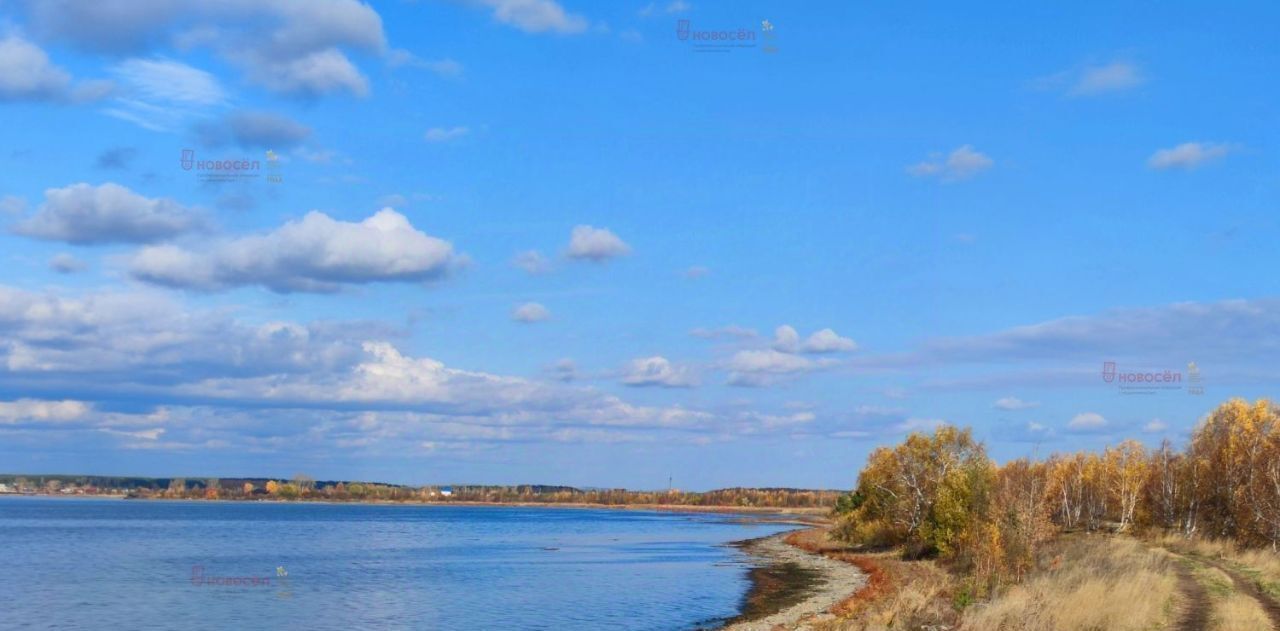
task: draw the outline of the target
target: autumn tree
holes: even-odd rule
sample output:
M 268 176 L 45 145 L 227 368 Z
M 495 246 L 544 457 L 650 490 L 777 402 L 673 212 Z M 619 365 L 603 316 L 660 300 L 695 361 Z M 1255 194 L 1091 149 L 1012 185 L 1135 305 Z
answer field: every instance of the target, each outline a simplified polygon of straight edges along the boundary
M 861 498 L 858 507 L 846 516 L 846 527 L 840 531 L 846 538 L 888 543 L 904 543 L 915 554 L 932 553 L 951 554 L 978 510 L 984 506 L 993 470 L 981 444 L 973 440 L 971 432 L 944 425 L 931 434 L 913 433 L 901 444 L 893 448 L 881 448 L 872 453 L 866 466 L 860 474 L 855 495 Z

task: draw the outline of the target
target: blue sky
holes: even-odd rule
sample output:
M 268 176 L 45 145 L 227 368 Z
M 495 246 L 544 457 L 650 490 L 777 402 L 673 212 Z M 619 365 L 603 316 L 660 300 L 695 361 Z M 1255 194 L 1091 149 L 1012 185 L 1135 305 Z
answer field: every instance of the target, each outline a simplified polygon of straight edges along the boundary
M 0 470 L 186 476 L 293 475 L 419 483 L 553 483 L 640 488 L 753 485 L 849 488 L 870 449 L 942 422 L 971 426 L 998 459 L 1101 446 L 1124 437 L 1181 441 L 1204 414 L 1226 398 L 1275 396 L 1280 338 L 1278 101 L 1275 5 L 1240 4 L 1229 15 L 1209 3 L 1082 3 L 1063 10 L 1015 3 L 920 7 L 865 3 L 460 1 L 359 3 L 355 0 L 203 3 L 115 0 L 89 4 L 0 1 Z M 1135 392 L 1101 378 L 1107 360 L 1122 373 L 1177 373 L 1176 389 Z M 744 46 L 708 51 L 676 35 L 680 19 L 695 33 L 742 33 Z M 258 161 L 229 183 L 196 161 Z M 1189 362 L 1196 362 L 1204 394 L 1192 394 Z

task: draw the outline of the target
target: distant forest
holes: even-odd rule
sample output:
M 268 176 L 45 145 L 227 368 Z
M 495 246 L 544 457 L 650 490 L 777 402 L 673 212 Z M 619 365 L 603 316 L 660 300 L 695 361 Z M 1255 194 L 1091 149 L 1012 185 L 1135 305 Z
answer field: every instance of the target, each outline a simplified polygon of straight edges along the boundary
M 622 489 L 582 489 L 565 486 L 541 485 L 483 485 L 415 486 L 349 481 L 317 481 L 305 475 L 297 475 L 288 481 L 265 478 L 159 478 L 122 476 L 0 474 L 0 483 L 11 492 L 75 495 L 126 495 L 139 498 L 206 499 L 262 499 L 344 501 L 462 502 L 627 505 L 660 505 L 783 508 L 833 508 L 844 491 L 783 488 L 730 488 L 699 492 L 675 490 L 637 491 Z

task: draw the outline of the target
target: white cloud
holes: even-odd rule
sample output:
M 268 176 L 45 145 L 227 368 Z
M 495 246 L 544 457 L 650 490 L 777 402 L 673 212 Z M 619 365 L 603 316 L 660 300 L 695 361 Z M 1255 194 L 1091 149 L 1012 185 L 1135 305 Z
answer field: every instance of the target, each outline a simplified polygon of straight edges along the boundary
M 774 339 L 772 343 L 772 348 L 783 353 L 795 353 L 799 351 L 800 343 L 800 337 L 795 328 L 785 324 L 776 328 L 774 334 Z
M 243 237 L 214 244 L 203 250 L 189 250 L 170 245 L 148 247 L 137 253 L 131 261 L 130 270 L 135 278 L 164 286 L 202 290 L 219 290 L 237 286 L 260 285 L 277 292 L 330 292 L 339 290 L 343 284 L 360 284 L 378 282 L 420 282 L 443 277 L 465 261 L 454 253 L 452 244 L 415 229 L 405 216 L 388 207 L 358 223 L 336 220 L 321 212 L 314 211 L 267 234 Z
M 1102 429 L 1108 426 L 1108 422 L 1102 415 L 1092 412 L 1086 412 L 1075 415 L 1068 423 L 1068 429 L 1075 431 L 1093 431 Z
M 75 421 L 79 420 L 89 413 L 91 406 L 85 402 L 71 400 L 51 401 L 31 399 L 19 399 L 14 401 L 0 401 L 0 423 L 11 424 L 17 423 L 40 422 L 54 423 Z
M 797 330 L 789 325 L 781 325 L 776 329 L 772 346 L 775 350 L 786 353 L 821 353 L 844 352 L 856 350 L 857 345 L 852 339 L 840 336 L 832 329 L 828 328 L 817 331 L 802 341 Z
M 1153 419 L 1144 425 L 1143 430 L 1146 433 L 1160 433 L 1165 432 L 1168 428 L 1168 424 L 1157 418 L 1158 419 Z
M 151 243 L 202 229 L 204 225 L 203 214 L 167 198 L 146 198 L 118 184 L 108 183 L 95 187 L 83 182 L 61 188 L 46 189 L 44 202 L 34 215 L 16 223 L 12 228 L 15 233 L 36 238 L 82 245 L 113 243 Z
M 1009 411 L 1035 408 L 1041 405 L 1037 402 L 1032 402 L 1024 401 L 1016 397 L 1004 397 L 997 400 L 993 405 L 995 408 Z
M 71 75 L 50 60 L 44 50 L 27 40 L 13 34 L 0 38 L 0 101 L 56 101 L 85 102 L 98 100 L 107 96 L 114 88 L 112 83 L 105 81 L 89 81 L 73 85 Z
M 144 59 L 127 59 L 113 66 L 111 70 L 128 92 L 128 96 L 154 102 L 203 106 L 222 105 L 228 98 L 226 91 L 212 74 L 180 62 L 162 58 Z
M 1235 148 L 1231 145 L 1226 143 L 1214 143 L 1188 142 L 1173 147 L 1156 151 L 1148 160 L 1148 166 L 1154 169 L 1161 170 L 1177 168 L 1191 170 L 1213 161 L 1223 158 Z
M 827 328 L 811 334 L 805 341 L 801 347 L 802 352 L 814 353 L 848 352 L 856 350 L 858 346 L 852 339 L 838 335 L 833 329 Z
M 1080 73 L 1078 78 L 1068 93 L 1075 96 L 1089 96 L 1112 92 L 1124 91 L 1141 85 L 1145 80 L 1136 64 L 1125 62 L 1114 62 L 1106 65 L 1085 67 Z
M 529 250 L 518 253 L 513 259 L 512 264 L 530 274 L 536 275 L 550 272 L 552 268 L 549 260 L 540 252 L 536 250 Z
M 65 41 L 83 49 L 116 55 L 140 53 L 169 43 L 183 50 L 208 46 L 224 59 L 240 67 L 250 80 L 274 92 L 302 96 L 315 96 L 341 91 L 362 95 L 367 92 L 367 82 L 342 51 L 346 48 L 380 54 L 387 49 L 380 15 L 361 0 L 276 0 L 272 2 L 235 1 L 211 3 L 194 3 L 181 0 L 99 0 L 94 2 L 28 3 L 31 29 L 47 38 Z
M 370 90 L 368 81 L 345 54 L 335 48 L 330 48 L 287 59 L 277 59 L 269 55 L 253 54 L 252 48 L 243 55 L 237 55 L 250 78 L 273 92 L 308 97 L 316 97 L 339 92 L 348 92 L 357 96 L 366 96 Z
M 436 143 L 440 143 L 447 142 L 461 138 L 469 134 L 469 128 L 464 126 L 456 126 L 448 128 L 438 127 L 429 129 L 424 133 L 424 138 L 427 142 Z
M 539 303 L 533 302 L 529 302 L 520 305 L 515 308 L 512 313 L 512 319 L 524 323 L 531 323 L 543 321 L 549 319 L 551 314 L 547 308 Z
M 596 228 L 589 225 L 578 225 L 572 231 L 567 253 L 570 258 L 600 262 L 628 254 L 632 251 L 629 246 L 610 230 L 603 228 Z
M 814 371 L 826 366 L 827 362 L 819 362 L 797 355 L 772 349 L 745 350 L 735 353 L 725 365 L 730 372 L 729 381 L 731 385 L 758 387 L 771 384 L 779 378 Z
M 581 33 L 587 29 L 588 23 L 585 18 L 568 12 L 554 0 L 472 0 L 476 3 L 492 9 L 492 15 L 498 21 L 515 27 L 526 32 L 535 33 L 549 32 L 563 34 Z
M 990 168 L 995 163 L 992 159 L 976 150 L 970 145 L 964 145 L 954 150 L 944 158 L 939 154 L 932 154 L 929 160 L 908 167 L 907 172 L 913 176 L 922 177 L 936 177 L 944 181 L 957 181 L 970 178 Z
M 16 36 L 11 35 L 0 40 L 0 100 L 52 100 L 62 98 L 69 86 L 71 79 L 68 73 L 51 62 L 45 52 L 37 46 Z
M 678 366 L 661 356 L 645 357 L 630 361 L 624 371 L 621 379 L 622 383 L 629 386 L 657 386 L 673 388 L 684 388 L 696 386 L 697 382 L 696 376 L 691 369 L 685 366 Z

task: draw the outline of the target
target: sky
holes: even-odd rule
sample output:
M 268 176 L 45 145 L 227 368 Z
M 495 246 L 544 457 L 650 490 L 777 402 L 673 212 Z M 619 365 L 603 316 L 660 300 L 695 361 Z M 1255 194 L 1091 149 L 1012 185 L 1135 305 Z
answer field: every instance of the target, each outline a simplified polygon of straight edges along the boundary
M 1025 3 L 588 2 L 565 0 L 183 2 L 178 0 L 0 1 L 0 472 L 208 477 L 296 475 L 416 484 L 532 483 L 644 489 L 749 486 L 851 488 L 869 451 L 944 423 L 969 426 L 997 460 L 1100 447 L 1127 438 L 1182 443 L 1199 420 L 1225 399 L 1275 397 L 1280 379 L 1280 124 L 1275 3 L 1077 3 L 1056 7 Z

